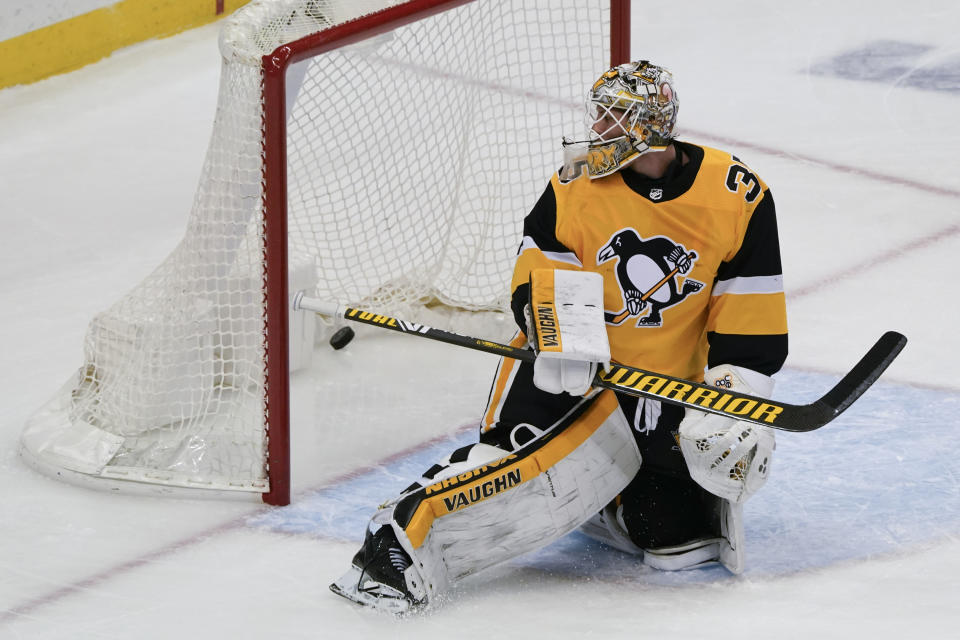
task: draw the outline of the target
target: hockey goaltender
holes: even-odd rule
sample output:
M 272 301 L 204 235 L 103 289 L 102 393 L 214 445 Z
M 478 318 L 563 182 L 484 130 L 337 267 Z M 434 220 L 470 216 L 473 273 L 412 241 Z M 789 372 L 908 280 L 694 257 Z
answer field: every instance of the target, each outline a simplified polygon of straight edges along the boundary
M 462 577 L 546 545 L 576 528 L 663 571 L 718 562 L 735 574 L 744 568 L 743 503 L 765 484 L 775 439 L 769 427 L 590 386 L 596 372 L 614 361 L 765 398 L 787 354 L 787 327 L 775 209 L 769 188 L 747 165 L 729 153 L 675 139 L 678 97 L 670 72 L 644 60 L 608 69 L 589 90 L 590 135 L 582 141 L 564 140 L 564 161 L 525 220 L 512 282 L 512 308 L 519 330 L 511 345 L 536 351 L 534 363 L 505 358 L 498 365 L 476 443 L 454 451 L 375 513 L 348 572 L 330 586 L 336 594 L 379 610 L 401 613 L 433 604 Z

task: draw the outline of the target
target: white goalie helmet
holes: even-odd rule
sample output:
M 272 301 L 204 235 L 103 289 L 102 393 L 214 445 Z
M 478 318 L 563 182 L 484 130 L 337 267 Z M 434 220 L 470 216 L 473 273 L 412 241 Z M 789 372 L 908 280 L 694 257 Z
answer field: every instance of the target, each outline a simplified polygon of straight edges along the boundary
M 576 141 L 564 140 L 564 167 L 561 178 L 567 180 L 578 177 L 585 167 L 590 178 L 600 178 L 619 170 L 644 153 L 666 150 L 673 138 L 679 104 L 671 72 L 645 60 L 618 65 L 606 71 L 593 85 L 587 99 L 587 123 L 590 131 L 588 140 Z

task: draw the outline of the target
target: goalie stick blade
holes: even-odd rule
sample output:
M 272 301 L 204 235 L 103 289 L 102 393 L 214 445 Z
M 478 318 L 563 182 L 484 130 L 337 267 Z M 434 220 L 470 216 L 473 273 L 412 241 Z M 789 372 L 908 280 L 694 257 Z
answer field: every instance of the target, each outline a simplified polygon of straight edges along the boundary
M 887 331 L 877 342 L 850 371 L 827 393 L 822 398 L 823 402 L 834 408 L 837 414 L 841 413 L 870 387 L 888 367 L 906 345 L 908 339 L 899 332 Z
M 781 430 L 793 432 L 809 432 L 820 428 L 832 421 L 856 401 L 880 376 L 884 372 L 906 345 L 907 339 L 900 333 L 889 331 L 884 334 L 846 375 L 829 391 L 816 401 L 806 405 L 786 405 L 776 427 Z
M 904 348 L 908 339 L 898 332 L 888 331 L 882 336 L 847 374 L 829 391 L 817 401 L 807 406 L 811 407 L 811 420 L 808 426 L 796 425 L 788 431 L 812 431 L 826 424 L 838 416 L 857 400 L 877 380 Z M 812 415 L 815 407 L 816 414 Z

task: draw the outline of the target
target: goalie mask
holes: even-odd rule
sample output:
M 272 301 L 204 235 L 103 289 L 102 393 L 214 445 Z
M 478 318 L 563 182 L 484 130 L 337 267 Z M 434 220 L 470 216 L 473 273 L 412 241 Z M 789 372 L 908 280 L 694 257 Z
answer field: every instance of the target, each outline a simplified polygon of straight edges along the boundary
M 590 178 L 599 178 L 610 174 L 624 167 L 645 152 L 666 150 L 672 139 L 678 108 L 678 101 L 670 72 L 645 60 L 623 64 L 608 70 L 594 84 L 589 94 L 587 104 L 590 135 L 587 141 L 571 141 L 564 138 L 564 166 L 560 178 L 566 181 L 578 177 L 585 165 Z

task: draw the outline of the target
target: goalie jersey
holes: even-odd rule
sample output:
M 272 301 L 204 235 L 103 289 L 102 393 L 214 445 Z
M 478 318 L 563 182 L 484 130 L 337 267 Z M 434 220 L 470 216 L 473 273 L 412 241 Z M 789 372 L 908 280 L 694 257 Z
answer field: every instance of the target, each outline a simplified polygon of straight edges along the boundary
M 766 184 L 739 159 L 719 150 L 674 141 L 677 150 L 686 156 L 686 164 L 674 163 L 663 179 L 652 180 L 627 169 L 597 181 L 581 177 L 564 183 L 556 173 L 524 223 L 524 233 L 512 279 L 512 308 L 520 328 L 525 331 L 523 308 L 529 301 L 529 275 L 536 268 L 577 269 L 601 273 L 604 281 L 604 313 L 613 361 L 702 382 L 704 365 L 733 364 L 771 375 L 780 369 L 787 355 L 787 325 L 774 200 Z

